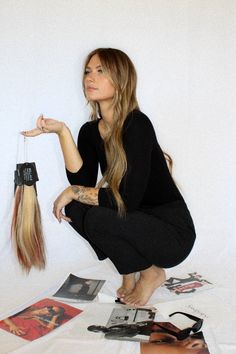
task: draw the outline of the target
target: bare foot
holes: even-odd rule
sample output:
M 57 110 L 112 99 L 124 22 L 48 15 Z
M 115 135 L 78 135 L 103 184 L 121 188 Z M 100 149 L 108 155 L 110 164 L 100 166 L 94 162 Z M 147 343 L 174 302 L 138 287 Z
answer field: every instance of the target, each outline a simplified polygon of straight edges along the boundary
M 118 298 L 123 298 L 131 293 L 135 287 L 136 282 L 135 277 L 135 273 L 129 273 L 131 274 L 122 275 L 123 279 L 121 287 L 117 290 L 117 294 Z
M 155 290 L 159 287 L 165 282 L 166 278 L 165 272 L 164 269 L 156 267 L 157 266 L 152 266 L 140 272 L 140 277 L 133 291 L 128 294 L 123 298 L 123 302 L 130 305 L 137 306 L 142 306 L 146 304 Z

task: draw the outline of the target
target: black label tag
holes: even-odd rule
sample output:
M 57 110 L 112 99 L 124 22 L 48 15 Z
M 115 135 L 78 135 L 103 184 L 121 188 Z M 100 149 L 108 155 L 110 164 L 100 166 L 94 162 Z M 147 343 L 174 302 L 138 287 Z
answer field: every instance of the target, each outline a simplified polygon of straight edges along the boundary
M 25 163 L 16 165 L 15 176 L 14 180 L 15 184 L 16 185 L 20 186 L 24 184 L 28 186 L 34 185 L 39 179 L 38 178 L 35 162 L 27 162 Z

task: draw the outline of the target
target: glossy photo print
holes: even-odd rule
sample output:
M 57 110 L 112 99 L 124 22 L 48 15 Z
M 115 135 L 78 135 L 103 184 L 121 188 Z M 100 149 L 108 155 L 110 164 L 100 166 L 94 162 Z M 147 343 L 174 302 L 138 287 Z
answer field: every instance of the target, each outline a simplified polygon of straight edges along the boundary
M 140 343 L 140 353 L 143 354 L 210 354 L 207 344 L 201 331 L 187 336 L 187 337 L 182 339 L 178 339 L 178 334 L 182 331 L 172 324 L 168 322 L 164 322 L 162 323 L 156 323 L 152 329 L 152 333 L 150 334 L 149 341 Z
M 82 312 L 82 310 L 73 307 L 63 303 L 54 300 L 48 299 L 44 299 L 29 307 L 1 321 L 0 322 L 0 328 L 20 337 L 27 340 L 32 341 L 41 337 L 49 333 L 67 322 Z
M 106 280 L 91 279 L 81 278 L 74 275 L 70 274 L 62 285 L 59 289 L 53 296 L 60 299 L 61 297 L 62 301 L 85 302 L 93 301 L 96 297 Z

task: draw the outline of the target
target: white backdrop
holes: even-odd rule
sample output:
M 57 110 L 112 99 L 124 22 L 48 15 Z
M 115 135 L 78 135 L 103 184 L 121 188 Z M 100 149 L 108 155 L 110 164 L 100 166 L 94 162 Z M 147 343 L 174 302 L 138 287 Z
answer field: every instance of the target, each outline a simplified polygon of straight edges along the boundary
M 81 87 L 82 65 L 87 53 L 96 47 L 114 47 L 125 51 L 132 58 L 138 73 L 138 97 L 142 111 L 148 115 L 155 126 L 158 138 L 163 148 L 171 154 L 174 160 L 174 175 L 187 202 L 195 222 L 198 236 L 195 247 L 189 258 L 204 272 L 211 272 L 214 279 L 219 274 L 229 285 L 235 273 L 235 245 L 236 209 L 235 205 L 236 185 L 235 151 L 236 73 L 236 2 L 232 0 L 145 0 L 67 0 L 0 0 L 0 130 L 1 134 L 0 165 L 0 215 L 1 229 L 0 246 L 1 276 L 11 275 L 11 279 L 22 276 L 11 251 L 10 228 L 13 193 L 13 174 L 16 162 L 23 162 L 24 156 L 23 138 L 18 135 L 20 131 L 32 128 L 39 113 L 67 122 L 76 138 L 79 127 L 88 119 L 89 114 Z M 52 205 L 55 198 L 68 184 L 57 137 L 52 135 L 45 135 L 26 141 L 28 160 L 36 162 L 40 180 L 37 184 L 47 246 L 48 266 L 44 272 L 33 271 L 29 277 L 23 277 L 23 285 L 36 292 L 43 287 L 42 282 L 46 274 L 59 274 L 67 269 L 80 268 L 80 259 L 93 262 L 94 255 L 83 240 L 65 223 L 59 225 L 52 215 Z M 23 299 L 23 291 L 15 297 L 12 284 L 5 282 L 4 291 L 11 297 L 9 308 Z M 38 281 L 32 285 L 36 274 Z

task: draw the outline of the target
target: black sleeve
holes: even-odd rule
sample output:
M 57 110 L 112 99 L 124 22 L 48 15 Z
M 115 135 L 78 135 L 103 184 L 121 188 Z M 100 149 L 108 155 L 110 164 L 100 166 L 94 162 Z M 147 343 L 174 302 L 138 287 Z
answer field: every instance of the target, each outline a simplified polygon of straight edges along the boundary
M 127 119 L 127 123 L 124 127 L 123 139 L 123 143 L 126 154 L 127 162 L 127 171 L 121 182 L 119 190 L 128 212 L 138 208 L 142 200 L 148 183 L 151 166 L 151 157 L 154 141 L 155 143 L 155 131 L 150 121 L 142 112 L 137 113 L 129 119 Z M 101 188 L 99 192 L 99 205 L 114 208 L 116 204 L 112 193 L 109 188 Z
M 96 186 L 98 170 L 98 161 L 96 149 L 95 145 L 93 143 L 92 126 L 92 122 L 86 122 L 81 128 L 78 136 L 77 145 L 79 151 L 82 159 L 83 160 L 83 164 L 81 168 L 77 173 L 73 173 L 66 169 L 67 178 L 71 185 L 82 185 L 88 187 L 94 187 Z

